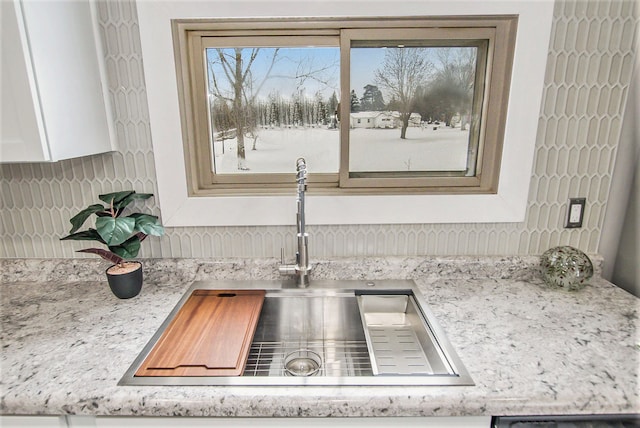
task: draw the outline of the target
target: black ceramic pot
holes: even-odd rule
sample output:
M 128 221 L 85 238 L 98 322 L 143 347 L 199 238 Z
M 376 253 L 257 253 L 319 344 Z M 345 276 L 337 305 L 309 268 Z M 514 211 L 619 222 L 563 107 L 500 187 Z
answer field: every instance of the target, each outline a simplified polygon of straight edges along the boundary
M 109 285 L 114 295 L 121 299 L 128 299 L 137 296 L 141 291 L 143 280 L 143 275 L 142 264 L 139 262 L 126 262 L 135 264 L 138 266 L 135 270 L 125 273 L 119 273 L 115 274 L 110 272 L 115 265 L 111 266 L 106 272 Z

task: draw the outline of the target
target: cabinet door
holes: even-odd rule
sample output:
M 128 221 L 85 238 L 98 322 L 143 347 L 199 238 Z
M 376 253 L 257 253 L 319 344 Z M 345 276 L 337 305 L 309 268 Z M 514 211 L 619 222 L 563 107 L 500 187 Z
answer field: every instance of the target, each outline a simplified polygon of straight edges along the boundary
M 15 161 L 45 161 L 50 159 L 44 133 L 44 125 L 39 111 L 35 108 L 39 103 L 35 79 L 28 50 L 22 48 L 28 46 L 19 4 L 9 1 L 0 1 L 1 33 L 1 62 L 2 66 L 1 81 L 1 118 L 0 162 Z
M 27 427 L 32 428 L 59 428 L 68 427 L 64 416 L 0 416 L 0 427 L 5 428 L 23 428 Z
M 107 103 L 104 67 L 104 61 L 98 36 L 93 2 L 88 0 L 74 1 L 55 0 L 43 2 L 20 2 L 15 0 L 0 2 L 2 6 L 2 137 L 0 149 L 0 162 L 15 162 L 54 161 L 110 151 L 114 149 L 111 113 Z

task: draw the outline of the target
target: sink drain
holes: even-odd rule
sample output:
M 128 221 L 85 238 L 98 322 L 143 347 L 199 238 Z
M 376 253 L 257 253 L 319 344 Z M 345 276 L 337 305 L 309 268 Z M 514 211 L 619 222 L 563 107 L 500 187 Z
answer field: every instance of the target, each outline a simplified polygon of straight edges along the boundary
M 318 373 L 322 364 L 322 360 L 319 354 L 310 350 L 302 349 L 289 353 L 284 360 L 284 367 L 287 374 L 293 376 L 312 376 Z

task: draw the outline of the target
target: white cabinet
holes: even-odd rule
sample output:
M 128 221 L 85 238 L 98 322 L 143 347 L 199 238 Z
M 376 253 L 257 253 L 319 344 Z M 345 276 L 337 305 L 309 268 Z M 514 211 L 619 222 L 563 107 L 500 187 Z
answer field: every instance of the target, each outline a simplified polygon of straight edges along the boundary
M 70 428 L 94 428 L 147 427 L 151 428 L 202 427 L 249 428 L 257 427 L 290 428 L 330 427 L 335 428 L 378 428 L 399 427 L 408 428 L 412 427 L 429 428 L 489 428 L 491 424 L 491 416 L 471 417 L 423 417 L 335 418 L 328 417 L 322 418 L 227 418 L 167 417 L 95 417 L 95 425 L 91 424 L 89 420 L 85 420 L 85 425 L 75 425 L 71 422 L 74 416 L 70 416 Z
M 109 104 L 103 55 L 97 29 L 97 17 L 94 3 L 89 0 L 70 1 L 2 0 L 0 4 L 1 28 L 1 81 L 0 162 L 50 162 L 115 150 L 115 137 Z
M 5 428 L 23 428 L 27 427 L 32 428 L 66 428 L 67 424 L 65 416 L 4 416 L 0 415 L 0 427 Z

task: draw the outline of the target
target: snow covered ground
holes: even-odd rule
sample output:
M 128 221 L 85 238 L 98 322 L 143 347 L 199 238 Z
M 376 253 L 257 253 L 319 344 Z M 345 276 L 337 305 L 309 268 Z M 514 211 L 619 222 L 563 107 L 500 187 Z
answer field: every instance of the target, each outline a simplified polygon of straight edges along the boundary
M 466 170 L 467 157 L 468 131 L 443 127 L 433 130 L 432 125 L 423 129 L 416 127 L 407 128 L 407 140 L 400 139 L 400 129 L 352 129 L 350 136 L 351 143 L 350 166 L 351 171 L 443 171 Z M 339 160 L 339 131 L 323 128 L 277 128 L 260 130 L 256 146 L 257 150 L 252 150 L 253 139 L 245 137 L 245 147 L 248 173 L 286 173 L 293 172 L 295 168 L 295 160 L 299 157 L 305 157 L 310 173 L 338 172 Z M 230 173 L 235 174 L 242 172 L 237 170 L 236 139 L 225 140 L 223 154 L 221 142 L 216 142 L 215 153 L 215 167 L 218 174 Z
M 434 131 L 432 126 L 427 128 L 411 127 L 407 129 L 406 139 L 400 139 L 400 129 L 352 129 L 350 135 L 350 170 L 355 172 L 376 171 L 457 171 L 466 169 L 468 136 L 468 131 L 462 131 L 458 128 L 439 127 Z

